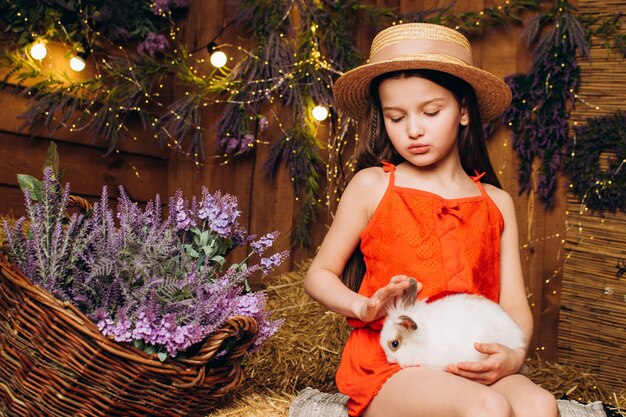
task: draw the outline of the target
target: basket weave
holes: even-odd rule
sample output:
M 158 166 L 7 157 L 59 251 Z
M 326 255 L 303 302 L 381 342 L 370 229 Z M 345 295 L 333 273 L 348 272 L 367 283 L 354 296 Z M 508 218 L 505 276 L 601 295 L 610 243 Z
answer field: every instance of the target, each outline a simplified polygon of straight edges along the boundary
M 161 361 L 154 355 L 149 355 L 126 344 L 118 344 L 102 335 L 95 324 L 70 303 L 60 301 L 40 287 L 35 285 L 10 262 L 5 252 L 0 249 L 0 416 L 91 417 L 204 416 L 215 407 L 217 400 L 239 384 L 243 377 L 240 360 L 256 338 L 258 327 L 254 318 L 237 316 L 230 319 L 205 341 L 194 356 L 182 359 Z M 85 202 L 74 201 L 78 207 Z

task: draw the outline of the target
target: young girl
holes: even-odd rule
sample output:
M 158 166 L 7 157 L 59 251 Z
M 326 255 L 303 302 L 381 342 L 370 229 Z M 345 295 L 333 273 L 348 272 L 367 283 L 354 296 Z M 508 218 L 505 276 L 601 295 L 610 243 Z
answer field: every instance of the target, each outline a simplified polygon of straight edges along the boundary
M 443 26 L 427 24 L 400 24 L 380 32 L 373 40 L 369 62 L 342 75 L 333 87 L 337 107 L 350 116 L 365 123 L 366 132 L 359 144 L 357 172 L 344 192 L 332 224 L 305 278 L 305 288 L 311 297 L 333 311 L 347 316 L 354 329 L 344 348 L 336 379 L 339 390 L 350 397 L 348 405 L 350 416 L 381 417 L 387 416 L 554 417 L 558 414 L 555 397 L 518 373 L 528 352 L 478 340 L 474 347 L 489 356 L 485 361 L 450 364 L 446 371 L 416 366 L 402 369 L 388 362 L 378 340 L 387 307 L 408 285 L 409 276 L 417 279 L 422 287 L 418 297 L 432 300 L 457 292 L 480 294 L 499 303 L 523 329 L 529 342 L 532 329 L 532 316 L 527 302 L 518 249 L 518 235 L 513 200 L 500 186 L 488 158 L 481 123 L 497 116 L 507 107 L 512 95 L 506 84 L 493 75 L 473 66 L 470 44 L 462 34 Z

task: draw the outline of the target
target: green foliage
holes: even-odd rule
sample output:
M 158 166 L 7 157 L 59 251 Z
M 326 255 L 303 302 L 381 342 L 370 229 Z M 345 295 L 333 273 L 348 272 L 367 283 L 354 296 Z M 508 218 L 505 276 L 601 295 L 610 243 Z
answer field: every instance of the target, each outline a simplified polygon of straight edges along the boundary
M 17 174 L 18 184 L 23 192 L 28 191 L 31 201 L 40 201 L 42 196 L 43 186 L 42 181 L 35 177 L 27 174 Z M 44 172 L 46 168 L 50 169 L 53 181 L 60 181 L 64 173 L 59 171 L 59 160 L 56 143 L 52 142 L 51 141 L 46 154 L 46 158 L 44 162 Z
M 479 35 L 484 28 L 522 23 L 522 12 L 540 10 L 540 0 L 514 0 L 478 11 L 456 12 L 454 0 L 445 6 L 404 13 L 397 9 L 363 4 L 358 0 L 237 0 L 233 20 L 224 24 L 224 28 L 234 23 L 246 29 L 254 45 L 251 51 L 241 50 L 234 68 L 216 69 L 202 76 L 194 66 L 193 55 L 172 41 L 171 48 L 155 54 L 134 54 L 129 47 L 147 39 L 149 34 L 176 33 L 177 10 L 155 10 L 173 2 L 121 0 L 0 0 L 1 25 L 12 47 L 0 53 L 0 66 L 8 69 L 5 78 L 31 84 L 21 93 L 33 99 L 32 104 L 23 115 L 23 129 L 66 128 L 104 139 L 109 145 L 110 153 L 126 135 L 129 121 L 137 117 L 159 146 L 166 144 L 195 158 L 198 164 L 204 157 L 207 129 L 202 122 L 202 108 L 217 104 L 223 113 L 217 127 L 216 152 L 227 159 L 244 156 L 254 150 L 268 119 L 261 112 L 278 103 L 293 111 L 285 117 L 274 115 L 284 134 L 270 139 L 273 148 L 267 165 L 276 168 L 275 161 L 309 167 L 296 170 L 307 174 L 294 177 L 294 186 L 303 206 L 295 230 L 306 230 L 314 218 L 319 199 L 319 166 L 323 164 L 315 124 L 305 122 L 312 103 L 325 105 L 331 109 L 331 135 L 337 134 L 331 87 L 335 78 L 363 61 L 355 46 L 355 33 L 360 29 L 363 15 L 370 17 L 376 30 L 395 22 L 429 22 L 454 27 L 465 33 Z M 106 56 L 93 79 L 77 82 L 63 72 L 47 73 L 25 51 L 25 47 L 37 37 L 67 43 L 75 52 L 92 51 Z M 626 35 L 619 35 L 622 13 L 580 17 L 587 34 L 578 27 L 565 28 L 564 32 L 576 35 L 568 40 L 580 46 L 585 36 L 592 35 L 626 55 Z M 545 25 L 555 19 L 557 11 L 551 11 L 529 21 L 528 40 L 535 39 Z M 160 85 L 171 81 L 186 93 L 168 103 L 160 95 Z M 277 143 L 298 136 L 307 149 L 295 157 L 280 157 L 293 143 Z M 553 3 L 570 14 L 575 11 L 567 2 L 558 0 Z M 121 46 L 124 57 L 112 57 L 106 52 Z M 299 31 L 295 34 L 292 18 L 299 15 Z M 25 185 L 33 179 L 21 178 Z M 567 18 L 565 24 L 578 22 Z
M 77 45 L 79 49 L 85 45 L 92 45 L 92 41 L 97 40 L 95 33 L 101 34 L 102 38 L 114 41 L 142 40 L 151 32 L 157 32 L 170 23 L 166 15 L 153 13 L 149 1 L 123 0 L 92 0 L 88 1 L 72 0 L 0 0 L 0 14 L 3 18 L 4 31 L 13 33 L 12 42 L 19 46 L 23 46 L 35 40 L 32 34 L 51 40 L 55 40 Z

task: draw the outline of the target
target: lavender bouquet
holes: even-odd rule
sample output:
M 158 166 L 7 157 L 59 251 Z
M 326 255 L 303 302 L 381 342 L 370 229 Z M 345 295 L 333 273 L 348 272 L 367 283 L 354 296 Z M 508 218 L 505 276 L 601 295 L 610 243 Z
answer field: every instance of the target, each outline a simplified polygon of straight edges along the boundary
M 69 183 L 62 187 L 55 169 L 46 167 L 42 181 L 20 179 L 25 196 L 27 216 L 20 219 L 11 227 L 5 222 L 6 245 L 9 255 L 25 275 L 59 299 L 71 302 L 96 323 L 103 334 L 119 342 L 127 342 L 162 359 L 188 354 L 232 316 L 243 315 L 257 319 L 259 334 L 252 348 L 257 348 L 275 332 L 281 323 L 270 318 L 266 310 L 264 292 L 251 292 L 246 280 L 255 272 L 269 273 L 288 256 L 288 251 L 267 254 L 278 233 L 270 233 L 258 238 L 248 234 L 238 224 L 237 198 L 219 192 L 212 194 L 204 187 L 201 199 L 185 200 L 179 190 L 169 201 L 167 216 L 162 213 L 159 195 L 143 208 L 130 200 L 122 187 L 115 213 L 110 207 L 107 189 L 103 188 L 101 198 L 88 213 L 67 214 Z M 248 243 L 251 251 L 242 261 L 228 265 L 226 257 L 234 248 Z

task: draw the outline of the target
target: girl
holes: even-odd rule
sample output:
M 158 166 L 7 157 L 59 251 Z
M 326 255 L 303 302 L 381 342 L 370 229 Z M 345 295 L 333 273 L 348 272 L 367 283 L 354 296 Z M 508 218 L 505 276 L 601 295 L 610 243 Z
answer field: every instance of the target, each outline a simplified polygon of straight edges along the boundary
M 387 306 L 407 287 L 410 276 L 422 283 L 419 297 L 433 300 L 451 293 L 462 292 L 480 294 L 500 303 L 523 329 L 529 342 L 532 329 L 532 316 L 527 302 L 518 249 L 518 236 L 513 200 L 500 186 L 487 155 L 481 122 L 498 116 L 509 103 L 512 95 L 506 84 L 493 75 L 473 66 L 470 44 L 462 34 L 443 26 L 427 24 L 400 24 L 380 32 L 373 40 L 369 62 L 342 75 L 333 87 L 337 107 L 356 120 L 365 121 L 368 131 L 359 144 L 357 171 L 344 192 L 332 224 L 305 278 L 305 290 L 316 300 L 333 311 L 346 315 L 354 328 L 344 348 L 336 379 L 339 390 L 349 396 L 349 415 L 371 417 L 384 416 L 553 417 L 558 415 L 555 397 L 518 373 L 528 352 L 478 340 L 474 348 L 489 355 L 485 361 L 450 364 L 446 372 L 422 367 L 401 368 L 388 362 L 378 340 Z

